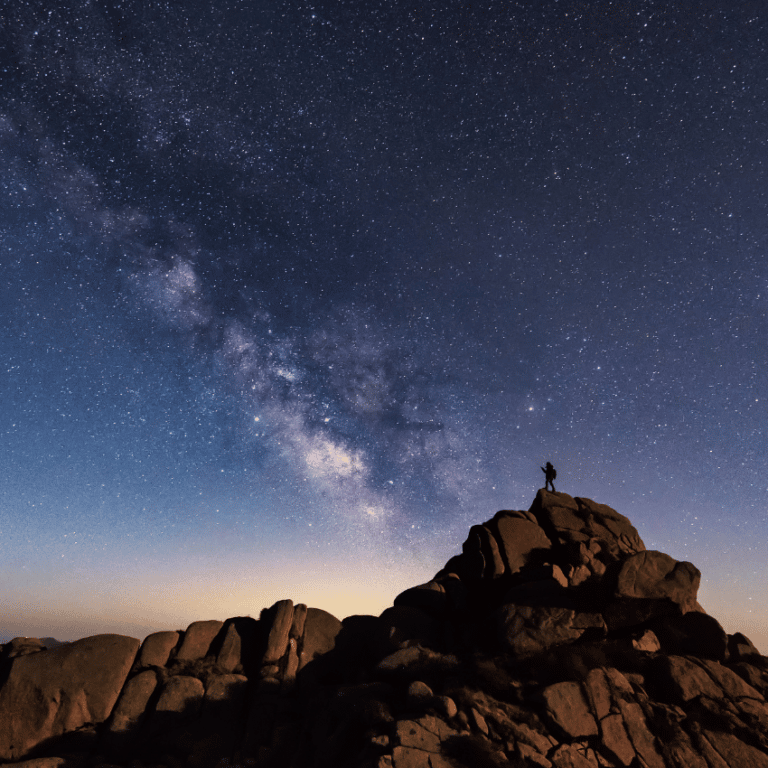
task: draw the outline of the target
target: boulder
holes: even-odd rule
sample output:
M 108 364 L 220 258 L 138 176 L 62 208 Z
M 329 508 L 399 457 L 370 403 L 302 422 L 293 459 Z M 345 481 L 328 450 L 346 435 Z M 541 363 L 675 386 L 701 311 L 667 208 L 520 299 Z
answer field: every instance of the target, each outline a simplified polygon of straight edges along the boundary
M 763 695 L 736 673 L 727 667 L 715 661 L 706 659 L 696 660 L 697 665 L 703 667 L 709 675 L 725 693 L 729 697 L 734 700 L 742 698 L 753 699 L 757 701 L 765 701 Z
M 308 607 L 304 604 L 296 604 L 294 608 L 291 626 L 289 632 L 289 637 L 298 640 L 303 636 Z
M 395 597 L 393 606 L 407 606 L 419 609 L 432 615 L 441 616 L 448 610 L 449 606 L 448 596 L 443 585 L 437 581 L 433 580 L 428 583 L 409 588 Z
M 192 661 L 200 659 L 206 656 L 214 639 L 223 627 L 223 621 L 210 620 L 193 622 L 186 630 L 183 641 L 176 656 L 177 661 Z
M 236 747 L 242 739 L 245 717 L 248 680 L 244 675 L 225 674 L 213 677 L 208 684 L 202 706 L 201 715 L 194 723 L 185 745 L 185 750 L 188 754 L 186 765 L 190 768 L 213 768 L 217 765 L 229 764 Z
M 653 622 L 653 630 L 659 642 L 666 653 L 678 655 L 692 655 L 720 661 L 724 661 L 728 654 L 728 638 L 725 631 L 716 619 L 706 614 L 691 611 L 683 615 L 670 615 Z
M 530 510 L 539 524 L 552 539 L 561 543 L 572 540 L 584 540 L 588 537 L 582 536 L 585 522 L 579 515 L 579 506 L 575 499 L 564 493 L 549 492 L 542 489 L 538 493 Z M 578 534 L 574 538 L 572 534 Z
M 396 647 L 405 642 L 414 640 L 429 644 L 438 643 L 442 637 L 441 625 L 436 619 L 419 609 L 408 606 L 395 606 L 384 610 L 379 618 L 382 625 L 387 628 L 386 633 L 392 646 Z
M 629 554 L 633 554 L 645 550 L 645 546 L 637 531 L 628 519 L 607 505 L 600 504 L 586 498 L 577 497 L 575 500 L 579 508 L 580 513 L 586 522 L 586 528 L 593 537 L 597 537 L 608 545 L 608 550 L 612 555 L 620 557 Z
M 654 653 L 661 650 L 661 645 L 657 636 L 654 632 L 649 629 L 644 631 L 638 636 L 631 640 L 631 644 L 634 649 L 645 652 Z
M 227 620 L 224 626 L 221 644 L 216 657 L 216 668 L 223 673 L 231 673 L 238 669 L 247 675 L 255 673 L 258 662 L 256 657 L 259 631 L 259 624 L 255 619 L 248 617 L 240 617 Z
M 470 528 L 469 535 L 462 548 L 464 561 L 467 575 L 472 581 L 483 579 L 495 579 L 501 577 L 505 571 L 505 565 L 501 555 L 497 541 L 486 525 L 475 525 Z
M 668 692 L 675 703 L 684 704 L 703 694 L 708 697 L 716 700 L 723 697 L 723 689 L 713 681 L 708 672 L 690 659 L 678 656 L 659 656 L 654 665 L 655 679 L 664 691 Z
M 729 668 L 763 696 L 768 698 L 768 666 L 763 662 L 761 657 L 754 657 L 750 659 L 750 663 L 743 661 L 729 663 Z M 765 666 L 765 670 L 760 668 L 754 664 L 760 664 Z
M 149 723 L 150 731 L 155 734 L 163 734 L 191 721 L 199 714 L 204 696 L 204 687 L 202 682 L 197 678 L 185 675 L 177 675 L 167 679 L 162 689 Z
M 146 637 L 141 646 L 136 662 L 136 668 L 143 668 L 153 666 L 163 667 L 167 665 L 172 651 L 177 647 L 179 640 L 181 634 L 177 631 L 165 631 L 152 634 Z
M 728 636 L 728 655 L 731 660 L 750 658 L 752 656 L 760 656 L 760 653 L 754 645 L 746 636 L 739 632 Z
M 423 650 L 417 646 L 410 646 L 410 647 L 398 650 L 380 660 L 376 667 L 378 671 L 386 673 L 402 671 L 410 667 L 414 667 L 422 661 L 423 654 Z
M 646 549 L 637 532 L 628 519 L 611 508 L 585 498 L 573 498 L 563 493 L 552 493 L 540 490 L 530 510 L 553 543 L 567 546 L 574 552 L 578 552 L 579 545 L 592 546 L 592 555 L 589 559 L 590 570 L 600 577 L 606 565 Z M 575 568 L 588 563 L 584 556 L 572 558 L 570 564 Z M 599 562 L 594 557 L 597 551 L 601 553 Z M 583 581 L 583 572 L 579 577 Z
M 605 624 L 600 614 L 582 613 L 572 609 L 554 605 L 521 605 L 510 603 L 501 607 L 494 615 L 499 639 L 503 649 L 517 656 L 528 656 L 545 650 L 553 646 L 571 643 L 577 640 L 588 630 L 599 633 L 605 632 Z
M 536 523 L 516 512 L 500 512 L 494 517 L 489 526 L 496 533 L 499 543 L 499 549 L 507 572 L 511 575 L 520 571 L 531 559 L 534 553 L 538 554 L 550 550 L 552 543 L 542 528 Z
M 298 668 L 300 670 L 318 657 L 327 653 L 334 648 L 337 636 L 342 628 L 342 622 L 331 614 L 321 609 L 308 607 L 304 627 L 304 632 Z
M 205 692 L 205 697 L 203 703 L 203 715 L 205 719 L 214 718 L 228 720 L 237 716 L 244 709 L 248 688 L 248 678 L 243 675 L 235 674 L 224 674 L 215 676 L 211 679 Z
M 15 658 L 10 661 L 6 679 L 0 690 L 0 761 L 20 760 L 40 743 L 91 724 L 103 723 L 111 713 L 140 645 L 139 639 L 113 634 L 105 634 L 87 638 L 49 650 Z
M 661 552 L 646 550 L 627 557 L 623 562 L 619 571 L 614 596 L 618 598 L 665 600 L 677 604 L 683 613 L 694 608 L 701 575 L 699 570 L 689 562 L 680 562 Z
M 289 599 L 276 602 L 267 613 L 272 617 L 265 652 L 261 663 L 262 667 L 274 665 L 282 658 L 287 649 L 289 635 L 292 625 L 294 610 L 293 602 Z
M 406 701 L 412 706 L 422 706 L 431 702 L 434 698 L 434 693 L 430 687 L 425 683 L 419 680 L 415 680 L 409 684 L 406 694 Z
M 145 714 L 148 703 L 157 686 L 157 673 L 153 670 L 145 670 L 130 678 L 123 688 L 119 698 L 111 716 L 108 731 L 114 734 L 127 732 L 138 727 Z

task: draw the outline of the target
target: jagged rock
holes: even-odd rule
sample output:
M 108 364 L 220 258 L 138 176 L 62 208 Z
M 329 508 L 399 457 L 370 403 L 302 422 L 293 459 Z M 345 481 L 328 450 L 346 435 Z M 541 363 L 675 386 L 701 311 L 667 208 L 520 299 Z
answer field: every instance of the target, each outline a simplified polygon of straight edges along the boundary
M 77 729 L 89 723 L 98 724 L 108 717 L 116 701 L 139 648 L 139 639 L 105 633 L 45 651 L 15 658 L 10 661 L 6 679 L 0 689 L 0 760 L 11 761 L 24 757 L 34 747 L 43 741 Z
M 177 631 L 164 631 L 152 634 L 146 637 L 141 646 L 135 665 L 136 669 L 152 666 L 157 666 L 161 667 L 166 666 L 169 660 L 171 652 L 177 647 L 179 640 L 181 634 Z
M 768 768 L 768 663 L 742 634 L 729 635 L 696 603 L 697 569 L 647 549 L 628 520 L 610 508 L 587 499 L 541 491 L 528 512 L 502 512 L 471 530 L 462 554 L 450 559 L 432 581 L 402 592 L 380 616 L 352 616 L 341 622 L 326 612 L 284 600 L 263 611 L 259 621 L 246 617 L 192 624 L 185 633 L 154 633 L 142 643 L 127 638 L 110 705 L 106 693 L 95 706 L 92 675 L 99 677 L 99 657 L 66 661 L 78 642 L 53 652 L 41 650 L 41 641 L 20 640 L 0 648 L 0 720 L 0 761 L 34 755 L 53 764 L 24 768 L 58 768 L 62 753 L 75 768 L 224 768 L 227 764 L 294 768 L 445 768 L 516 763 L 554 768 Z M 23 716 L 14 724 L 18 702 Z
M 666 723 L 667 735 L 662 745 L 666 759 L 666 764 L 672 768 L 709 768 L 707 761 L 703 758 L 700 752 L 694 745 L 689 734 L 676 723 Z
M 732 734 L 716 731 L 705 730 L 701 733 L 729 768 L 768 768 L 768 756 L 765 752 L 745 743 Z
M 469 720 L 471 727 L 487 736 L 489 733 L 488 725 L 484 717 L 473 706 L 469 710 Z
M 597 735 L 598 731 L 597 725 L 589 707 L 580 684 L 576 682 L 561 682 L 547 687 L 542 692 L 547 713 L 554 723 L 561 728 L 564 733 L 571 738 L 576 738 Z
M 600 720 L 600 732 L 602 739 L 602 744 L 609 753 L 624 766 L 629 766 L 635 757 L 635 752 L 628 736 L 626 730 L 622 716 L 618 714 L 608 715 Z
M 208 652 L 214 639 L 223 627 L 223 622 L 213 620 L 209 621 L 199 621 L 191 623 L 185 632 L 184 638 L 176 656 L 177 661 L 192 661 L 203 658 Z
M 551 751 L 552 744 L 548 739 L 524 723 L 510 720 L 507 724 L 509 730 L 516 742 L 525 744 L 536 750 L 541 755 L 546 755 Z
M 563 744 L 554 751 L 550 757 L 552 764 L 558 768 L 595 768 L 579 750 L 575 746 L 567 744 Z
M 645 547 L 637 532 L 628 519 L 609 507 L 584 498 L 573 498 L 563 493 L 550 493 L 540 489 L 531 509 L 537 520 L 552 541 L 562 544 L 589 544 L 593 539 L 600 543 L 603 556 L 613 560 L 630 553 L 643 551 Z
M 648 768 L 664 768 L 664 762 L 657 748 L 656 740 L 648 728 L 643 711 L 639 704 L 619 698 L 617 702 L 628 734 L 633 747 Z
M 721 687 L 715 683 L 706 670 L 688 658 L 676 656 L 662 657 L 658 659 L 654 668 L 656 672 L 656 679 L 674 698 L 676 702 L 684 704 L 701 695 L 716 699 L 722 697 L 723 691 Z M 734 673 L 734 677 L 739 678 Z
M 532 747 L 525 743 L 521 742 L 516 742 L 514 748 L 515 754 L 524 761 L 525 764 L 533 764 L 542 768 L 551 768 L 552 764 L 548 759 L 538 752 Z
M 764 696 L 768 698 L 768 668 L 764 669 L 757 668 L 754 664 L 741 661 L 741 662 L 732 663 L 729 668 L 751 686 Z M 762 657 L 757 657 L 753 660 L 758 660 Z
M 765 701 L 764 697 L 754 688 L 744 681 L 741 677 L 731 670 L 716 661 L 705 659 L 697 659 L 696 663 L 704 667 L 710 676 L 731 699 L 749 698 L 759 701 Z

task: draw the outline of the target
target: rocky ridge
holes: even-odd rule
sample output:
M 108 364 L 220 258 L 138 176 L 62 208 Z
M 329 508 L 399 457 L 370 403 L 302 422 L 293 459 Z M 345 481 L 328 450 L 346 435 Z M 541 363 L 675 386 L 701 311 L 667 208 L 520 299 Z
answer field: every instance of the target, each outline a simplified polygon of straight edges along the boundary
M 768 768 L 768 662 L 741 633 L 730 635 L 696 602 L 700 573 L 693 565 L 647 549 L 629 520 L 604 504 L 541 490 L 529 511 L 501 511 L 484 524 L 473 526 L 462 548 L 431 581 L 402 592 L 380 616 L 353 616 L 341 621 L 322 610 L 283 600 L 254 617 L 194 622 L 185 631 L 159 632 L 143 640 L 105 634 L 50 648 L 35 639 L 18 638 L 0 647 L 0 762 L 39 768 L 116 766 L 182 768 L 225 768 L 236 765 L 258 768 L 483 768 L 509 765 L 554 768 Z

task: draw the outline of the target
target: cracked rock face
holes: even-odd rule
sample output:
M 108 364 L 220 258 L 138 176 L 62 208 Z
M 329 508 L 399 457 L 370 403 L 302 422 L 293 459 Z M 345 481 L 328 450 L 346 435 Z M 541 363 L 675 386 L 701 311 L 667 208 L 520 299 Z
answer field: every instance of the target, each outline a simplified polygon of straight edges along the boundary
M 521 764 L 552 768 L 768 768 L 768 662 L 741 632 L 730 636 L 696 601 L 700 573 L 693 565 L 647 549 L 629 520 L 604 504 L 540 490 L 529 511 L 502 511 L 471 528 L 461 548 L 430 581 L 406 590 L 379 616 L 352 616 L 341 621 L 322 610 L 283 599 L 258 616 L 195 622 L 185 630 L 155 633 L 143 641 L 108 634 L 53 648 L 35 639 L 18 639 L 0 648 L 0 762 L 27 760 L 25 768 L 120 766 L 214 768 L 239 765 L 257 768 L 453 768 Z

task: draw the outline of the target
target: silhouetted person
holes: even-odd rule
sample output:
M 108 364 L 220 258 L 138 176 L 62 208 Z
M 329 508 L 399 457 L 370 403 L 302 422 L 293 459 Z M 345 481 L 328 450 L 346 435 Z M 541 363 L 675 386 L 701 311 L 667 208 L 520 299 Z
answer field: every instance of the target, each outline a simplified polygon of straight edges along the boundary
M 545 490 L 549 490 L 548 486 L 551 485 L 552 487 L 552 492 L 555 492 L 554 482 L 553 482 L 557 475 L 556 471 L 551 463 L 547 461 L 546 467 L 540 467 L 545 474 Z

